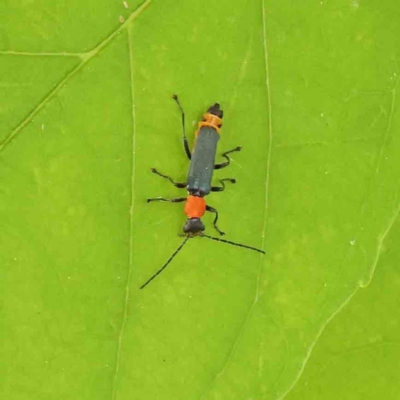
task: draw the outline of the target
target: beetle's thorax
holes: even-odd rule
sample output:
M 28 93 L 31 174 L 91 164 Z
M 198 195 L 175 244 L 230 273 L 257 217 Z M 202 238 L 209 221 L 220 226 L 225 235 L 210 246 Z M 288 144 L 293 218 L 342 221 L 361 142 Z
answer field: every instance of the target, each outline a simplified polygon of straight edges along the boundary
M 185 208 L 185 213 L 188 218 L 201 218 L 204 214 L 206 210 L 206 203 L 204 197 L 197 196 L 195 195 L 189 194 L 186 201 Z

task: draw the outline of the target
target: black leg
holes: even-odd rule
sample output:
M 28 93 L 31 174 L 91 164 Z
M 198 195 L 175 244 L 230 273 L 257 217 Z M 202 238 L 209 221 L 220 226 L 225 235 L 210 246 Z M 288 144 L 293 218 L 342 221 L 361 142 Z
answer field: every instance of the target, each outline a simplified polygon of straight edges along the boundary
M 212 192 L 220 192 L 225 190 L 225 186 L 224 181 L 227 181 L 232 183 L 232 184 L 236 183 L 236 179 L 226 178 L 222 178 L 224 179 L 220 179 L 221 187 L 219 186 L 212 186 L 211 189 Z
M 217 226 L 216 224 L 218 220 L 218 211 L 214 208 L 207 205 L 206 208 L 206 210 L 210 212 L 215 213 L 215 217 L 213 223 L 214 227 L 221 236 L 225 235 L 225 233 L 220 230 Z
M 221 169 L 227 167 L 230 163 L 230 159 L 228 155 L 229 154 L 235 152 L 241 151 L 243 149 L 239 146 L 234 149 L 231 150 L 223 153 L 222 156 L 228 161 L 218 164 L 217 163 L 214 167 L 214 169 Z
M 178 203 L 186 201 L 186 198 L 178 198 L 168 199 L 161 197 L 156 197 L 154 198 L 149 198 L 147 199 L 147 203 L 155 201 L 161 201 L 165 202 Z
M 159 172 L 154 168 L 153 169 L 152 167 L 151 172 L 164 178 L 169 180 L 175 187 L 180 188 L 184 188 L 188 185 L 185 183 L 178 183 L 176 182 L 171 178 L 170 177 Z
M 175 95 L 174 93 L 173 98 L 176 102 L 181 112 L 182 122 L 183 141 L 184 147 L 185 152 L 189 160 L 191 160 L 191 153 L 186 135 L 185 126 L 185 115 L 182 107 L 176 94 Z

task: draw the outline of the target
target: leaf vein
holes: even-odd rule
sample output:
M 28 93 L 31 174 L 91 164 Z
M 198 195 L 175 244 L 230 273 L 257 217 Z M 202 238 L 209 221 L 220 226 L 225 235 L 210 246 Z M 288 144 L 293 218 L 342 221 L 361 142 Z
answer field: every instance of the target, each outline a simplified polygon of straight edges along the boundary
M 272 141 L 273 137 L 272 128 L 272 115 L 271 98 L 269 69 L 268 58 L 268 52 L 266 34 L 265 4 L 264 0 L 261 0 L 263 35 L 263 44 L 265 64 L 265 80 L 268 108 L 268 123 L 269 139 L 267 161 L 266 188 L 265 198 L 264 219 L 262 234 L 263 242 L 262 248 L 264 249 L 265 230 L 266 231 L 269 202 L 269 192 L 270 170 L 272 150 Z M 254 309 L 255 305 L 258 303 L 260 294 L 260 281 L 262 270 L 262 256 L 260 256 L 260 261 L 257 276 L 257 280 L 254 298 L 247 312 L 243 322 L 236 335 L 228 355 L 223 365 L 220 370 L 215 376 L 208 389 L 203 392 L 200 397 L 200 400 L 202 400 L 206 394 L 210 391 L 210 389 L 225 371 L 231 360 Z
M 117 35 L 123 30 L 127 28 L 132 21 L 137 18 L 146 7 L 150 4 L 151 0 L 146 0 L 143 4 L 138 7 L 124 23 L 119 28 L 114 31 L 93 49 L 83 55 L 81 55 L 82 61 L 67 74 L 44 98 L 28 115 L 28 116 L 19 123 L 17 127 L 13 129 L 11 133 L 0 143 L 0 154 L 6 147 L 21 131 L 32 119 L 36 115 L 41 111 L 44 107 L 62 88 L 82 67 L 109 44 L 113 39 Z
M 130 289 L 132 273 L 133 247 L 133 211 L 135 199 L 134 194 L 135 175 L 136 167 L 135 163 L 136 145 L 136 119 L 135 106 L 134 85 L 133 62 L 133 58 L 132 43 L 128 28 L 127 33 L 129 61 L 131 88 L 132 116 L 132 150 L 131 173 L 131 197 L 129 213 L 130 217 L 129 242 L 129 260 L 127 281 L 125 291 L 125 297 L 123 315 L 122 321 L 118 338 L 118 342 L 116 358 L 116 362 L 113 381 L 112 396 L 112 400 L 116 399 L 116 392 L 121 355 L 122 344 L 128 313 L 128 308 L 130 296 Z

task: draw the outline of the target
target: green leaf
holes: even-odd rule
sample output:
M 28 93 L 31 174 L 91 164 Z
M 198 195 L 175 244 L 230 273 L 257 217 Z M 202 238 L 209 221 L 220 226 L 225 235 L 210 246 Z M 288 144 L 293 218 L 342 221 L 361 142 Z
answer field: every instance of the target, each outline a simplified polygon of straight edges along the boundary
M 357 1 L 284 3 L 275 1 L 196 2 L 110 3 L 68 3 L 68 7 L 43 0 L 34 5 L 18 3 L 0 8 L 1 122 L 0 250 L 2 311 L 0 317 L 1 366 L 0 383 L 2 397 L 9 399 L 281 399 L 295 385 L 326 324 L 372 280 L 382 246 L 399 213 L 398 187 L 400 142 L 395 133 L 400 118 L 397 105 L 398 71 L 398 5 L 387 0 L 366 4 Z M 178 197 L 184 194 L 149 171 L 152 166 L 182 182 L 189 166 L 182 149 L 179 111 L 170 96 L 178 92 L 186 114 L 188 135 L 192 142 L 198 120 L 210 104 L 219 101 L 225 113 L 219 153 L 241 145 L 244 151 L 233 155 L 230 168 L 215 172 L 215 179 L 236 177 L 237 184 L 206 199 L 220 212 L 219 226 L 228 234 L 226 239 L 267 250 L 265 255 L 200 238 L 189 241 L 170 266 L 142 291 L 138 288 L 163 265 L 183 240 L 178 235 L 185 220 L 181 204 L 145 204 L 148 196 Z M 206 232 L 213 235 L 212 216 L 205 215 Z
M 373 280 L 367 290 L 358 290 L 341 312 L 326 328 L 319 339 L 307 364 L 304 372 L 294 389 L 286 398 L 287 400 L 308 399 L 375 399 L 384 397 L 386 399 L 397 399 L 398 395 L 400 376 L 400 348 L 398 342 L 398 337 L 400 330 L 400 321 L 396 312 L 400 299 L 400 276 L 398 268 L 399 252 L 398 244 L 400 237 L 400 227 L 398 217 L 390 233 L 383 243 L 382 250 Z

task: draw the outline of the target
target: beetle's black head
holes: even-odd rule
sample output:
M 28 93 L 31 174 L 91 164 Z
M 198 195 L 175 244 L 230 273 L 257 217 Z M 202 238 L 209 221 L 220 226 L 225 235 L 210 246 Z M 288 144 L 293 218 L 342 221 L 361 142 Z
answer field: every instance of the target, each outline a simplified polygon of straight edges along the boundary
M 190 235 L 196 235 L 205 230 L 205 227 L 200 218 L 190 218 L 188 219 L 187 219 L 183 228 L 184 233 Z
M 223 117 L 223 110 L 220 109 L 220 105 L 217 103 L 216 103 L 208 109 L 208 113 L 215 115 L 220 118 L 222 119 Z

